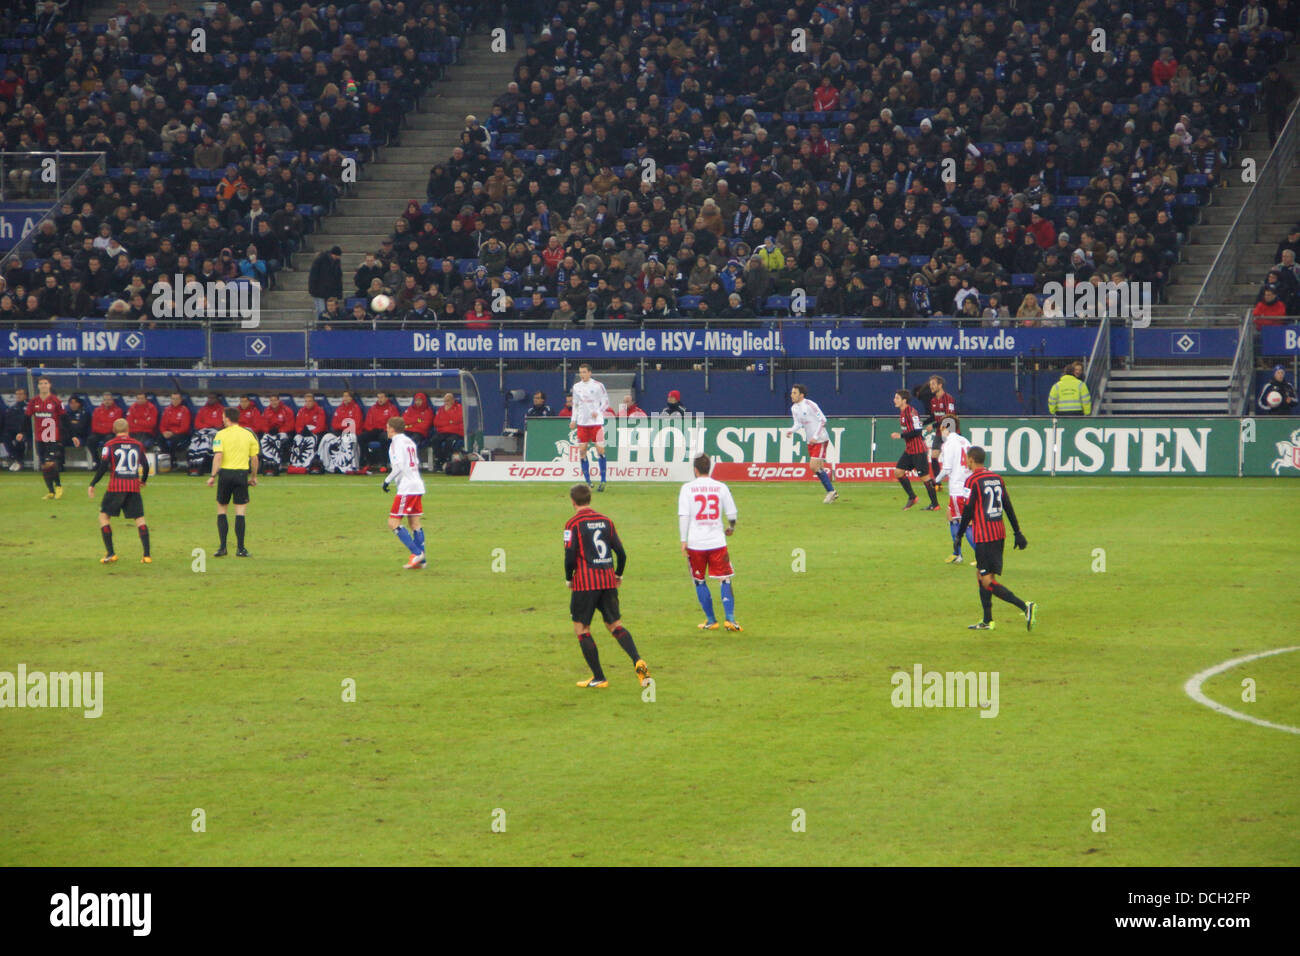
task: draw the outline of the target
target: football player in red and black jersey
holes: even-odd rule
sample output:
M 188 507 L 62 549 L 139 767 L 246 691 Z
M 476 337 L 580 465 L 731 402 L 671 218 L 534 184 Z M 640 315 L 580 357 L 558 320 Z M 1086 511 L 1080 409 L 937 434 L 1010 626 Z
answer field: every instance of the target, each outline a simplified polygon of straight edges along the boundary
M 603 688 L 608 686 L 590 630 L 590 624 L 596 611 L 600 612 L 607 628 L 634 663 L 635 671 L 643 687 L 649 682 L 648 665 L 639 656 L 631 635 L 623 625 L 619 608 L 618 589 L 626 563 L 626 554 L 612 520 L 590 507 L 591 489 L 585 482 L 571 487 L 569 496 L 575 512 L 564 527 L 564 554 L 566 582 L 571 590 L 571 618 L 585 659 L 592 671 L 592 677 L 578 682 L 578 687 Z
M 992 597 L 996 596 L 1023 611 L 1028 631 L 1036 622 L 1036 603 L 1023 601 L 995 579 L 1002 571 L 1004 543 L 1006 535 L 1003 519 L 1004 512 L 1014 531 L 1014 549 L 1025 549 L 1027 544 L 1012 506 L 1002 477 L 984 467 L 986 456 L 984 448 L 973 446 L 967 450 L 967 460 L 972 472 L 966 481 L 968 496 L 957 533 L 958 541 L 969 526 L 973 531 L 976 569 L 983 614 L 982 622 L 970 625 L 969 629 L 993 629 Z
M 118 419 L 113 424 L 113 436 L 102 446 L 96 470 L 88 488 L 88 497 L 94 498 L 96 484 L 106 472 L 110 475 L 109 484 L 101 505 L 99 520 L 106 553 L 99 561 L 105 565 L 118 561 L 114 549 L 110 519 L 120 515 L 136 522 L 143 552 L 142 563 L 151 564 L 149 532 L 145 521 L 142 491 L 151 471 L 144 444 L 128 434 L 129 424 L 126 419 Z
M 31 420 L 35 446 L 47 491 L 43 498 L 48 499 L 62 498 L 63 494 L 60 476 L 64 461 L 64 447 L 62 442 L 64 409 L 60 400 L 52 393 L 50 379 L 43 377 L 37 380 L 38 394 L 27 402 L 26 414 Z M 80 439 L 73 438 L 74 446 L 80 447 Z
M 917 501 L 907 472 L 914 471 L 923 478 L 931 503 L 925 510 L 937 510 L 939 506 L 933 481 L 931 480 L 929 460 L 920 415 L 910 402 L 911 396 L 907 389 L 898 389 L 892 400 L 900 415 L 900 431 L 891 434 L 892 438 L 905 440 L 905 451 L 896 464 L 894 476 L 903 488 L 908 498 L 903 510 L 909 510 Z
M 945 381 L 940 375 L 932 375 L 927 382 L 929 416 L 924 421 L 924 431 L 930 434 L 930 473 L 932 477 L 937 475 L 940 469 L 939 464 L 944 437 L 940 434 L 940 424 L 947 418 L 957 419 L 957 407 L 953 396 L 945 391 Z

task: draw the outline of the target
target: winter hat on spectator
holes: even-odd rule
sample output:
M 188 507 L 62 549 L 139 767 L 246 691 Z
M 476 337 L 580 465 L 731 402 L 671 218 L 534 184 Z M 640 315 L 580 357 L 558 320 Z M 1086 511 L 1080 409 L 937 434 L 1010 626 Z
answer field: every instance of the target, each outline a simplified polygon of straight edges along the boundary
M 679 390 L 670 390 L 667 397 L 670 403 L 675 403 L 680 401 L 681 396 Z

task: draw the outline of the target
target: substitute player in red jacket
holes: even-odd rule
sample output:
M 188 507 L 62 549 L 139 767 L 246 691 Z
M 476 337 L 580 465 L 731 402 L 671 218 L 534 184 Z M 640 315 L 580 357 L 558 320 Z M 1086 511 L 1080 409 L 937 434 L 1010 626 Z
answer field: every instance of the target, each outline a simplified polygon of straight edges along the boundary
M 125 418 L 125 414 L 110 392 L 105 392 L 101 397 L 99 405 L 93 410 L 91 422 L 91 432 L 88 444 L 92 456 L 96 461 L 102 447 L 113 435 L 113 425 L 117 420 Z
M 170 404 L 164 409 L 160 417 L 159 428 L 163 449 L 169 455 L 173 469 L 178 468 L 180 457 L 188 445 L 192 424 L 192 415 L 189 409 L 184 403 L 184 398 L 180 392 L 172 392 L 169 399 Z
M 402 416 L 407 427 L 405 433 L 421 447 L 428 442 L 434 419 L 434 412 L 428 401 L 428 395 L 423 392 L 417 392 L 411 404 Z
M 265 423 L 263 414 L 254 403 L 252 396 L 245 395 L 239 397 L 239 425 L 253 432 L 259 439 L 265 431 Z
M 37 394 L 27 402 L 26 415 L 30 418 L 36 451 L 47 491 L 43 499 L 54 499 L 63 497 L 60 475 L 64 462 L 64 447 L 62 443 L 62 424 L 64 413 L 62 402 L 52 393 L 50 379 L 41 376 L 37 383 Z M 74 439 L 74 445 L 80 447 L 80 439 Z
M 145 393 L 137 393 L 134 401 L 127 411 L 126 417 L 129 427 L 129 434 L 139 442 L 147 449 L 153 446 L 156 440 L 159 416 L 156 406 L 148 400 Z
M 295 426 L 295 416 L 292 410 L 282 402 L 279 394 L 273 394 L 266 397 L 266 404 L 262 413 L 265 432 L 260 443 L 263 473 L 275 475 L 287 460 Z
M 590 630 L 590 622 L 598 609 L 607 628 L 634 663 L 635 671 L 643 687 L 649 682 L 649 668 L 639 656 L 631 635 L 623 625 L 619 608 L 618 591 L 627 557 L 612 520 L 590 508 L 592 491 L 587 483 L 571 486 L 570 498 L 575 512 L 564 527 L 564 559 L 566 583 L 571 590 L 570 615 L 585 659 L 592 671 L 592 677 L 578 682 L 578 687 L 603 688 L 608 686 Z
M 965 452 L 972 471 L 965 484 L 968 494 L 956 536 L 959 542 L 968 527 L 973 529 L 976 568 L 983 614 L 982 622 L 970 625 L 969 629 L 993 629 L 992 597 L 996 596 L 1020 609 L 1024 614 L 1028 631 L 1036 622 L 1036 603 L 1023 601 L 995 579 L 1002 572 L 1004 547 L 1006 534 L 1003 519 L 1004 512 L 1014 531 L 1014 548 L 1020 550 L 1027 548 L 1027 541 L 1022 533 L 1002 477 L 985 468 L 986 453 L 982 447 L 974 446 Z
M 295 433 L 289 466 L 287 470 L 290 474 L 303 474 L 314 466 L 320 437 L 325 433 L 327 422 L 324 409 L 316 403 L 314 393 L 305 393 L 302 404 L 295 419 Z
M 905 389 L 898 389 L 893 398 L 893 403 L 899 412 L 901 431 L 890 434 L 892 438 L 905 440 L 904 454 L 899 458 L 894 475 L 908 496 L 903 511 L 912 508 L 917 500 L 907 475 L 909 471 L 916 471 L 919 476 L 923 476 L 931 504 L 924 510 L 937 510 L 939 506 L 933 483 L 930 479 L 930 465 L 920 415 L 910 403 L 910 393 Z
M 360 438 L 360 447 L 363 469 L 368 472 L 377 469 L 382 473 L 386 473 L 388 468 L 388 443 L 387 424 L 392 417 L 402 417 L 402 411 L 386 392 L 379 392 L 376 396 L 376 400 L 366 413 Z M 378 443 L 377 449 L 372 452 L 369 445 L 373 442 Z
M 128 434 L 129 424 L 126 419 L 119 419 L 113 423 L 114 436 L 107 441 L 101 450 L 96 470 L 88 487 L 88 498 L 94 499 L 96 484 L 105 473 L 110 474 L 109 484 L 99 512 L 99 522 L 106 553 L 99 561 L 105 565 L 118 561 L 114 548 L 110 519 L 120 514 L 124 517 L 135 521 L 142 546 L 142 563 L 151 564 L 149 531 L 145 520 L 142 492 L 151 471 L 145 447 L 140 441 Z

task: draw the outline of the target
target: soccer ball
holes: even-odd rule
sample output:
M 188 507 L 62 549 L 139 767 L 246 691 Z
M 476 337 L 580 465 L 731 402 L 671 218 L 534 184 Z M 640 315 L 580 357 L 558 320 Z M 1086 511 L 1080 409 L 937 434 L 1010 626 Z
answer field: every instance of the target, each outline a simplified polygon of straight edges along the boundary
M 380 313 L 388 311 L 393 306 L 393 301 L 388 295 L 380 294 L 374 297 L 371 301 L 371 306 L 373 312 Z
M 1271 408 L 1276 408 L 1282 403 L 1283 399 L 1281 392 L 1275 389 L 1269 392 L 1265 399 L 1265 403 Z

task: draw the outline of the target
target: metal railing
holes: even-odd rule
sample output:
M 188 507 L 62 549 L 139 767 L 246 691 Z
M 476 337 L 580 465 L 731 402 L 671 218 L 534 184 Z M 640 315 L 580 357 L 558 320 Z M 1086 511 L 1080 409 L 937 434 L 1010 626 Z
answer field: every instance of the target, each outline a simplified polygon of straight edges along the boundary
M 1092 414 L 1096 415 L 1100 413 L 1104 390 L 1109 379 L 1111 366 L 1110 321 L 1108 317 L 1103 319 L 1098 329 L 1097 337 L 1086 367 L 1085 378 L 1085 385 L 1092 399 Z
M 106 153 L 102 151 L 57 151 L 24 153 L 0 152 L 0 179 L 5 185 L 0 194 L 7 201 L 28 201 L 49 202 L 49 207 L 31 231 L 20 239 L 0 260 L 1 272 L 13 258 L 25 258 L 43 224 L 54 216 L 65 200 L 97 169 L 102 173 L 106 167 Z M 54 158 L 54 180 L 51 188 L 34 197 L 30 195 L 19 196 L 11 195 L 13 184 L 11 177 L 15 171 L 14 156 L 21 157 L 35 166 L 35 170 L 28 170 L 25 165 L 18 166 L 16 171 L 33 173 L 41 183 L 41 167 L 44 159 Z M 71 172 L 79 172 L 70 184 L 67 175 Z M 65 161 L 73 164 L 70 171 L 63 168 Z
M 1237 348 L 1234 358 L 1227 391 L 1227 401 L 1229 413 L 1233 415 L 1240 415 L 1244 413 L 1253 391 L 1253 376 L 1255 363 L 1254 322 L 1252 314 L 1247 312 L 1241 324 Z
M 1296 119 L 1300 110 L 1300 100 L 1296 102 L 1283 129 L 1236 216 L 1205 278 L 1189 311 L 1192 316 L 1213 302 L 1231 301 L 1232 297 L 1231 287 L 1236 284 L 1238 267 L 1248 247 L 1257 242 L 1263 213 L 1269 205 L 1275 202 L 1280 189 L 1296 162 L 1297 151 L 1300 147 L 1300 122 Z

